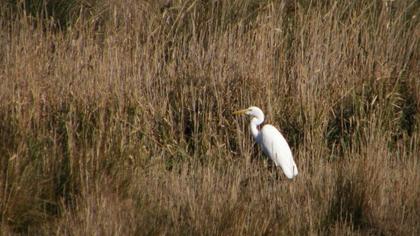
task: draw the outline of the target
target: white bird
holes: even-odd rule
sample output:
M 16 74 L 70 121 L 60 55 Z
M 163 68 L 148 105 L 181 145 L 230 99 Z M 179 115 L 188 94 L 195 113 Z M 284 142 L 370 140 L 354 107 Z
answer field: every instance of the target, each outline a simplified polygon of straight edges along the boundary
M 264 153 L 274 162 L 276 166 L 280 166 L 287 178 L 292 179 L 298 175 L 298 170 L 294 160 L 292 154 L 291 150 L 287 142 L 281 133 L 273 126 L 269 124 L 264 125 L 259 131 L 257 127 L 264 122 L 264 115 L 263 111 L 259 107 L 252 106 L 246 109 L 236 111 L 232 114 L 238 115 L 241 114 L 245 114 L 251 116 L 251 120 L 250 124 L 251 132 L 253 136 L 257 143 L 261 146 Z

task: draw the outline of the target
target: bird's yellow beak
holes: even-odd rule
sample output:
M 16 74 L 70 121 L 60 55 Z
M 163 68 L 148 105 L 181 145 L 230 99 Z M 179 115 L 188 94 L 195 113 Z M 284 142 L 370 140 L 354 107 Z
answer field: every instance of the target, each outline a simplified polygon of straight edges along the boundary
M 239 110 L 232 113 L 235 115 L 239 115 L 244 114 L 250 109 L 243 109 L 241 110 Z

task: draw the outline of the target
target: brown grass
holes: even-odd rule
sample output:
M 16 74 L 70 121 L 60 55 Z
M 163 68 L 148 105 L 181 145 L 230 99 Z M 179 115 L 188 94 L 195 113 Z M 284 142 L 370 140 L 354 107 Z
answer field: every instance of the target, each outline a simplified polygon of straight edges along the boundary
M 268 0 L 196 1 L 72 0 L 66 4 L 47 0 L 42 7 L 8 1 L 0 11 L 0 235 L 24 234 L 91 235 L 314 235 L 322 234 L 345 235 L 371 234 L 380 235 L 420 235 L 420 138 L 419 3 L 415 1 L 272 1 Z M 294 181 L 288 181 L 269 166 L 248 132 L 248 120 L 231 116 L 232 110 L 258 104 L 267 114 L 267 122 L 279 127 L 291 145 L 300 173 Z

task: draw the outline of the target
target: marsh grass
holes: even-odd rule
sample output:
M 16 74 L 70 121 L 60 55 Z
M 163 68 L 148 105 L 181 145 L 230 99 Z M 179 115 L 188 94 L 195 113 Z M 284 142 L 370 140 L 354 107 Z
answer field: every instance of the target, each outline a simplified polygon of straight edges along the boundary
M 1 8 L 0 26 L 0 219 L 1 234 L 116 235 L 170 234 L 181 235 L 295 235 L 318 234 L 351 235 L 365 234 L 388 235 L 419 235 L 420 207 L 420 138 L 419 134 L 420 106 L 418 1 L 251 1 L 247 0 L 217 1 L 112 1 L 38 1 L 42 7 L 9 2 Z M 250 137 L 247 118 L 232 117 L 232 110 L 258 104 L 266 113 L 268 122 L 276 125 L 288 139 L 300 172 L 294 181 L 287 181 L 278 170 L 274 170 Z

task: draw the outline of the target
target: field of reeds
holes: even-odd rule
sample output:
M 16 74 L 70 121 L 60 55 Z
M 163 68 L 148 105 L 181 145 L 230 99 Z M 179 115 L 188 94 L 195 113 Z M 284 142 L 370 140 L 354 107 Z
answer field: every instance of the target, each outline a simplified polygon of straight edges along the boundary
M 415 0 L 365 0 L 355 1 L 333 0 L 174 0 L 170 1 L 138 0 L 25 0 L 19 1 L 3 0 L 0 7 L 0 235 L 352 235 L 420 235 L 420 2 Z M 297 178 L 291 181 L 273 167 L 251 138 L 248 118 L 232 116 L 232 111 L 257 104 L 266 114 L 267 122 L 279 128 L 290 144 L 299 170 Z

